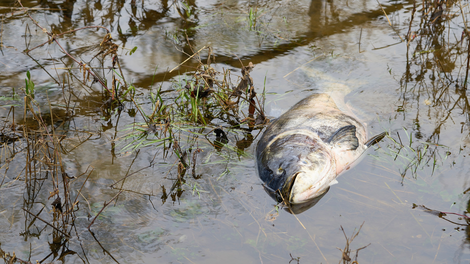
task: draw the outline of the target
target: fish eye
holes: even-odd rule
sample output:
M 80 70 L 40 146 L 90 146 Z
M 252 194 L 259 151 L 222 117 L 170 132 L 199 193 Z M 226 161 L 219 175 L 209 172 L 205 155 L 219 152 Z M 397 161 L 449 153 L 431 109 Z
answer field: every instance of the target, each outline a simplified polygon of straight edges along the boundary
M 277 173 L 279 175 L 283 173 L 285 171 L 281 168 L 282 167 L 278 168 Z

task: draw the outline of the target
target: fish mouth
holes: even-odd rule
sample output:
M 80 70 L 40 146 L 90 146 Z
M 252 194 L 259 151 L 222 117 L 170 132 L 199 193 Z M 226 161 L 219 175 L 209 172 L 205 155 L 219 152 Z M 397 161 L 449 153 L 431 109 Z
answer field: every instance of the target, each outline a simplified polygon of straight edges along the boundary
M 297 177 L 300 173 L 299 171 L 292 176 L 287 179 L 282 189 L 281 190 L 281 197 L 286 205 L 290 205 L 293 197 L 293 192 L 292 194 L 294 184 Z
M 290 208 L 284 208 L 285 211 L 292 214 L 299 214 L 309 209 L 317 204 L 328 192 L 330 188 L 329 185 L 324 192 L 323 192 L 319 195 L 313 198 L 311 198 L 302 203 L 296 204 L 292 204 L 288 207 Z

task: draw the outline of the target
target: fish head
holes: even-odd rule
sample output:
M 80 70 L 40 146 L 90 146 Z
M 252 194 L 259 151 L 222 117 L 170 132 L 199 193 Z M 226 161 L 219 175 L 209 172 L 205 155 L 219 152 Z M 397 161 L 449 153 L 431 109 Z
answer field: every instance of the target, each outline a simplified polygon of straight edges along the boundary
M 294 134 L 284 134 L 282 133 L 272 140 L 258 156 L 258 172 L 262 180 L 265 184 L 265 189 L 276 201 L 292 204 L 302 203 L 319 196 L 327 190 L 331 181 L 335 179 L 336 173 L 334 154 L 328 147 L 316 134 L 307 132 L 297 132 Z

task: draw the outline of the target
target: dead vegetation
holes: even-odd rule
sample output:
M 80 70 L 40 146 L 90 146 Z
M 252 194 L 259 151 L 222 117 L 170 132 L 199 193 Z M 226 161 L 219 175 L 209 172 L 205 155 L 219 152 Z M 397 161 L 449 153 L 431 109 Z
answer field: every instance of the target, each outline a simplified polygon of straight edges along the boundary
M 466 95 L 470 56 L 470 32 L 468 31 L 466 15 L 469 11 L 467 5 L 462 5 L 462 1 L 424 1 L 420 3 L 415 1 L 411 14 L 406 36 L 407 46 L 406 69 L 400 80 L 401 92 L 400 104 L 397 110 L 398 114 L 402 114 L 406 111 L 414 114 L 415 124 L 414 130 L 417 138 L 430 143 L 438 144 L 440 132 L 445 124 L 451 120 L 453 112 L 461 112 L 468 118 L 469 101 Z M 437 116 L 434 131 L 424 139 L 419 122 L 425 114 Z M 418 105 L 423 103 L 430 108 L 429 112 L 415 108 L 410 104 L 414 100 Z M 448 24 L 453 20 L 461 25 L 461 32 L 452 30 Z M 447 114 L 438 114 L 443 108 Z
M 70 126 L 76 116 L 75 103 L 86 100 L 88 95 L 101 95 L 102 99 L 98 102 L 94 102 L 103 120 L 110 121 L 113 113 L 125 111 L 134 112 L 139 121 L 131 125 L 126 136 L 112 138 L 114 155 L 127 151 L 137 158 L 142 147 L 159 147 L 161 158 L 174 163 L 165 177 L 175 175 L 170 186 L 162 186 L 162 203 L 169 199 L 176 202 L 186 190 L 198 190 L 196 185 L 188 187 L 191 179 L 200 179 L 197 162 L 204 151 L 203 145 L 211 145 L 215 151 L 230 150 L 243 157 L 245 151 L 257 138 L 251 133 L 268 122 L 261 99 L 250 74 L 256 67 L 253 63 L 244 64 L 240 61 L 238 70 L 217 68 L 215 64 L 216 59 L 210 47 L 204 47 L 196 51 L 191 46 L 191 53 L 187 53 L 187 59 L 175 69 L 184 68 L 184 79 L 172 79 L 172 86 L 153 89 L 145 103 L 150 102 L 151 108 L 144 107 L 144 101 L 135 97 L 136 88 L 124 75 L 120 62 L 120 47 L 112 38 L 109 30 L 100 26 L 89 26 L 62 32 L 53 32 L 30 17 L 47 39 L 41 44 L 24 51 L 34 59 L 34 52 L 53 44 L 65 54 L 58 60 L 66 70 L 66 78 L 45 70 L 63 91 L 63 107 L 36 105 L 33 92 L 25 93 L 23 102 L 24 120 L 15 119 L 13 106 L 9 117 L 12 121 L 3 123 L 0 131 L 1 171 L 0 186 L 5 188 L 19 184 L 24 185 L 24 199 L 21 205 L 25 219 L 23 237 L 27 238 L 38 237 L 43 233 L 52 234 L 51 253 L 39 262 L 62 260 L 68 255 L 77 253 L 69 247 L 70 241 L 80 239 L 81 229 L 77 233 L 76 214 L 78 210 L 87 211 L 88 201 L 81 196 L 93 171 L 91 167 L 84 173 L 78 175 L 67 167 L 66 155 L 93 137 L 101 136 L 97 132 L 80 129 Z M 407 68 L 401 79 L 402 104 L 396 112 L 401 113 L 408 109 L 411 99 L 448 110 L 449 115 L 441 116 L 432 135 L 422 139 L 435 145 L 425 144 L 418 148 L 410 148 L 416 155 L 405 167 L 405 171 L 417 171 L 417 164 L 436 164 L 436 159 L 447 157 L 434 154 L 441 130 L 451 118 L 450 112 L 462 111 L 467 119 L 470 107 L 466 95 L 470 53 L 470 33 L 465 25 L 460 36 L 449 43 L 445 23 L 460 14 L 449 10 L 460 9 L 465 23 L 463 11 L 466 7 L 455 1 L 425 1 L 414 4 L 407 33 L 403 38 L 408 44 Z M 102 40 L 87 47 L 86 52 L 71 52 L 66 49 L 61 38 L 81 30 L 102 30 Z M 88 230 L 99 245 L 99 239 L 91 230 L 102 212 L 119 200 L 119 196 L 128 191 L 123 187 L 126 179 L 137 174 L 142 168 L 130 173 L 132 163 L 126 175 L 110 186 L 115 192 L 111 199 L 101 202 L 100 210 L 89 218 Z M 349 239 L 341 226 L 347 244 L 341 251 L 341 263 L 358 263 L 358 252 L 368 246 L 353 250 L 349 247 L 361 230 L 362 225 Z M 0 255 L 6 263 L 29 263 L 34 256 L 32 251 L 28 260 L 20 260 L 14 252 L 6 253 L 0 249 Z M 178 14 L 189 21 L 193 15 L 190 6 L 185 7 L 178 1 Z M 465 78 L 452 74 L 462 57 L 467 62 L 465 67 L 457 71 L 465 73 Z M 71 82 L 79 82 L 86 93 L 77 91 L 71 86 Z M 399 139 L 399 152 L 406 150 L 408 143 Z M 416 134 L 420 135 L 418 110 L 416 116 Z M 291 256 L 290 262 L 299 263 L 301 258 Z M 253 14 L 251 27 L 255 28 L 257 24 Z M 148 166 L 154 165 L 157 153 Z M 104 246 L 103 251 L 114 259 Z M 236 132 L 243 135 L 239 138 L 235 138 Z M 256 8 L 249 12 L 256 15 Z M 429 212 L 438 212 L 424 207 Z M 35 81 L 28 78 L 30 85 Z M 25 162 L 18 166 L 18 160 Z M 278 216 L 273 214 L 271 220 Z
M 470 223 L 470 217 L 466 215 L 470 213 L 466 209 L 462 214 L 453 212 L 447 212 L 431 209 L 423 205 L 419 205 L 413 204 L 411 209 L 415 209 L 417 208 L 422 210 L 427 213 L 437 216 L 442 219 L 455 225 L 468 227 Z M 458 220 L 465 221 L 465 223 L 459 223 L 448 219 L 448 215 L 453 215 L 458 217 Z
M 218 152 L 224 147 L 245 156 L 242 149 L 253 142 L 252 131 L 268 122 L 255 90 L 250 73 L 255 66 L 251 63 L 245 66 L 241 63 L 241 76 L 232 76 L 230 69 L 219 72 L 210 65 L 215 59 L 210 47 L 193 53 L 188 59 L 199 61 L 199 66 L 182 81 L 174 81 L 172 89 L 163 91 L 161 86 L 150 95 L 151 107 L 150 113 L 135 96 L 135 87 L 126 80 L 120 64 L 119 46 L 114 42 L 108 29 L 100 26 L 88 26 L 65 32 L 54 33 L 34 20 L 24 8 L 30 19 L 46 36 L 48 40 L 37 46 L 24 51 L 34 59 L 34 51 L 52 45 L 57 46 L 69 60 L 59 59 L 66 70 L 65 78 L 57 72 L 58 65 L 54 67 L 56 74 L 46 71 L 63 91 L 63 108 L 40 105 L 35 99 L 35 84 L 28 71 L 22 106 L 24 110 L 22 121 L 14 118 L 15 106 L 11 107 L 10 123 L 5 121 L 0 131 L 2 174 L 0 189 L 19 184 L 24 187 L 24 200 L 21 208 L 24 213 L 24 237 L 38 237 L 44 232 L 52 235 L 51 253 L 38 262 L 62 261 L 71 254 L 83 257 L 69 247 L 71 241 L 80 244 L 83 228 L 75 225 L 78 210 L 85 210 L 89 216 L 88 231 L 101 247 L 99 239 L 92 230 L 93 225 L 109 205 L 116 204 L 121 193 L 129 191 L 123 186 L 127 178 L 137 174 L 142 170 L 154 165 L 155 156 L 148 166 L 131 172 L 132 162 L 125 176 L 110 186 L 116 192 L 110 200 L 102 202 L 101 209 L 92 216 L 89 202 L 83 194 L 89 179 L 93 172 L 92 166 L 80 174 L 68 168 L 66 156 L 92 137 L 100 136 L 95 132 L 77 128 L 72 125 L 76 116 L 75 102 L 84 100 L 84 95 L 72 87 L 72 83 L 80 83 L 82 89 L 90 94 L 101 93 L 102 100 L 95 103 L 104 119 L 111 119 L 112 113 L 133 110 L 140 115 L 141 123 L 132 124 L 126 136 L 113 139 L 113 153 L 131 151 L 137 158 L 143 146 L 162 146 L 163 159 L 176 158 L 176 165 L 168 170 L 176 170 L 177 177 L 171 187 L 163 187 L 162 203 L 169 197 L 175 202 L 187 188 L 186 173 L 191 170 L 193 179 L 201 178 L 197 173 L 197 156 L 203 150 L 199 147 L 201 134 Z M 92 29 L 104 30 L 102 41 L 94 44 L 78 55 L 65 50 L 60 37 L 79 31 Z M 229 146 L 228 134 L 235 129 L 251 135 L 241 139 L 250 142 L 240 145 L 241 151 L 236 146 Z M 35 252 L 29 252 L 29 260 L 22 260 L 13 253 L 3 252 L 0 247 L 0 256 L 7 263 L 29 263 Z M 204 64 L 198 54 L 202 51 L 207 51 L 207 60 Z M 210 123 L 216 118 L 223 121 L 223 125 Z M 103 252 L 118 262 L 103 246 Z M 211 132 L 216 134 L 215 140 L 208 139 Z M 17 164 L 24 160 L 23 166 Z M 24 6 L 18 1 L 19 7 Z M 197 186 L 191 186 L 194 191 Z M 237 80 L 235 85 L 232 79 Z
M 346 244 L 344 248 L 344 249 L 337 248 L 342 252 L 342 259 L 338 262 L 340 263 L 347 264 L 349 263 L 354 264 L 358 264 L 358 255 L 360 250 L 364 249 L 370 245 L 370 244 L 367 245 L 359 248 L 355 250 L 351 250 L 350 246 L 353 241 L 358 235 L 364 224 L 364 222 L 363 222 L 357 231 L 353 232 L 353 234 L 348 238 L 342 226 L 341 225 L 341 229 L 343 233 L 346 240 Z M 351 256 L 352 252 L 353 254 L 355 251 L 355 255 Z

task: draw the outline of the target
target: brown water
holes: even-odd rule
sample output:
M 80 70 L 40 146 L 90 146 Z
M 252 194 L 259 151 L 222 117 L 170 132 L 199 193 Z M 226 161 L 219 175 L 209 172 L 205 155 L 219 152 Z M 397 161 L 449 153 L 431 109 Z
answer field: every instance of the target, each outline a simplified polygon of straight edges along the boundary
M 31 16 L 41 25 L 55 34 L 82 27 L 99 25 L 108 28 L 119 47 L 118 53 L 126 81 L 136 88 L 134 99 L 145 112 L 152 112 L 150 94 L 160 89 L 166 91 L 165 100 L 175 100 L 179 82 L 194 72 L 197 62 L 191 59 L 176 70 L 170 71 L 195 52 L 207 45 L 212 47 L 216 59 L 212 66 L 219 71 L 233 69 L 233 79 L 240 75 L 240 61 L 246 66 L 250 61 L 256 66 L 251 74 L 258 96 L 266 89 L 266 115 L 277 117 L 299 100 L 312 93 L 336 90 L 346 95 L 345 100 L 368 126 L 370 136 L 386 131 L 392 136 L 367 153 L 359 164 L 338 178 L 339 182 L 312 208 L 295 216 L 275 207 L 275 202 L 264 192 L 255 170 L 254 151 L 261 129 L 233 128 L 221 117 L 212 119 L 206 127 L 190 129 L 202 135 L 189 134 L 177 129 L 182 150 L 200 148 L 195 167 L 178 186 L 178 157 L 157 142 L 133 151 L 123 148 L 133 140 L 125 137 L 142 118 L 133 101 L 125 100 L 123 108 L 104 108 L 103 88 L 96 83 L 89 88 L 71 75 L 83 76 L 79 68 L 52 42 L 27 53 L 22 52 L 47 41 L 47 35 L 33 24 L 29 17 L 11 1 L 0 0 L 2 19 L 0 69 L 0 120 L 2 125 L 0 155 L 0 248 L 24 260 L 50 262 L 89 263 L 297 263 L 330 263 L 340 262 L 346 241 L 341 226 L 349 237 L 364 223 L 359 234 L 350 245 L 353 250 L 371 244 L 359 252 L 358 263 L 467 263 L 470 259 L 466 220 L 450 214 L 442 218 L 412 206 L 418 204 L 436 210 L 464 214 L 469 203 L 468 180 L 469 106 L 465 82 L 467 67 L 468 39 L 462 38 L 469 11 L 465 2 L 447 3 L 442 16 L 431 24 L 432 12 L 423 17 L 423 3 L 418 3 L 411 29 L 409 45 L 406 40 L 413 8 L 413 1 L 381 1 L 382 8 L 374 1 L 105 1 L 23 1 Z M 31 112 L 24 115 L 25 80 L 28 69 L 35 84 L 35 109 L 56 133 L 63 135 L 60 163 L 70 178 L 70 195 L 79 202 L 70 240 L 24 210 L 37 214 L 46 222 L 54 222 L 49 192 L 53 190 L 50 171 L 44 170 L 35 174 L 44 177 L 30 181 L 25 164 L 30 164 L 23 130 L 40 130 Z M 71 54 L 84 61 L 90 60 L 106 32 L 101 29 L 85 29 L 59 37 L 59 42 Z M 215 139 L 212 128 L 225 128 L 229 141 L 221 150 L 209 144 Z M 87 227 L 103 206 L 117 194 L 120 188 L 126 190 L 98 216 L 88 232 Z M 38 144 L 48 136 L 36 138 L 30 131 L 29 143 Z M 109 76 L 109 68 L 95 70 L 103 76 Z M 207 50 L 203 50 L 200 57 L 207 60 Z M 126 180 L 109 187 L 127 175 Z M 250 8 L 254 13 L 250 25 Z

